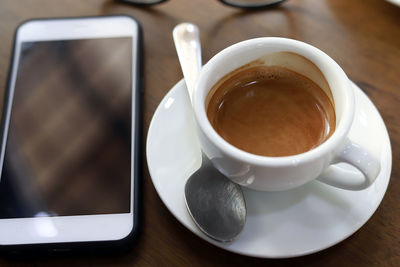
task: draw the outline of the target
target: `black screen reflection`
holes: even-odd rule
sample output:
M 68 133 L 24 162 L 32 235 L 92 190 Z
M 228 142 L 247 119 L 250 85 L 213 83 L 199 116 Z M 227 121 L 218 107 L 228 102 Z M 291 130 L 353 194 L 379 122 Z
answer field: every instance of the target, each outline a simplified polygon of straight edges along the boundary
M 41 216 L 87 215 L 92 214 L 125 213 L 130 212 L 130 189 L 131 121 L 131 65 L 132 61 L 131 38 L 100 39 L 23 43 L 13 102 L 0 187 L 0 218 L 15 218 Z

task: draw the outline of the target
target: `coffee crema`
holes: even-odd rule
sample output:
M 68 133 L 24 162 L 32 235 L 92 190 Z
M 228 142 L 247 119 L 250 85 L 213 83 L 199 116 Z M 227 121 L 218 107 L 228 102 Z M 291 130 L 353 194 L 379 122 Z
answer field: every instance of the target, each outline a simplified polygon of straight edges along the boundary
M 279 66 L 268 66 L 251 63 L 233 71 L 217 82 L 208 94 L 206 104 L 207 117 L 218 134 L 231 144 L 240 149 L 258 155 L 276 157 L 294 155 L 309 151 L 321 144 L 331 136 L 335 129 L 336 121 L 334 107 L 327 94 L 314 82 L 301 74 Z

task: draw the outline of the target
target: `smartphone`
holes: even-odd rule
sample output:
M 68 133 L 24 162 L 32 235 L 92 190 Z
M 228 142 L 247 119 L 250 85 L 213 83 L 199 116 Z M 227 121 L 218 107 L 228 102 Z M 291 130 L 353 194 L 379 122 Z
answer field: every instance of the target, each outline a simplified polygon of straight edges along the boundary
M 30 20 L 20 25 L 16 31 L 12 59 L 4 101 L 2 117 L 0 163 L 1 170 L 0 183 L 0 250 L 16 252 L 43 249 L 47 251 L 80 251 L 84 248 L 96 249 L 121 246 L 129 242 L 138 235 L 139 180 L 141 175 L 140 155 L 141 127 L 140 100 L 142 91 L 141 74 L 141 32 L 139 22 L 128 16 L 98 17 Z

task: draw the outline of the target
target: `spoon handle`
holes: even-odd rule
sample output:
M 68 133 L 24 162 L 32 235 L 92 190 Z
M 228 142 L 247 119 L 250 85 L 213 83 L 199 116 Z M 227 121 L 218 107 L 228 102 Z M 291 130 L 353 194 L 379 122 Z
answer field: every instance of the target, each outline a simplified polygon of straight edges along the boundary
M 189 23 L 181 23 L 174 27 L 173 32 L 173 37 L 178 56 L 182 69 L 188 91 L 191 102 L 193 103 L 193 95 L 198 76 L 202 66 L 201 61 L 201 55 L 200 36 L 198 27 L 196 25 Z

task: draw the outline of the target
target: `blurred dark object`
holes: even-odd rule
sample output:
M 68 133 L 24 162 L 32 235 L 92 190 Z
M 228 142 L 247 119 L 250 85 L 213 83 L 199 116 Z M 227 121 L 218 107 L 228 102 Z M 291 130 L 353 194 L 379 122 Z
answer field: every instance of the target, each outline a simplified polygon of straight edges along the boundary
M 277 5 L 287 0 L 217 0 L 220 2 L 226 5 L 239 8 L 250 9 L 265 8 L 269 8 Z M 134 5 L 142 6 L 158 4 L 168 1 L 169 0 L 117 0 L 117 1 L 126 3 Z

